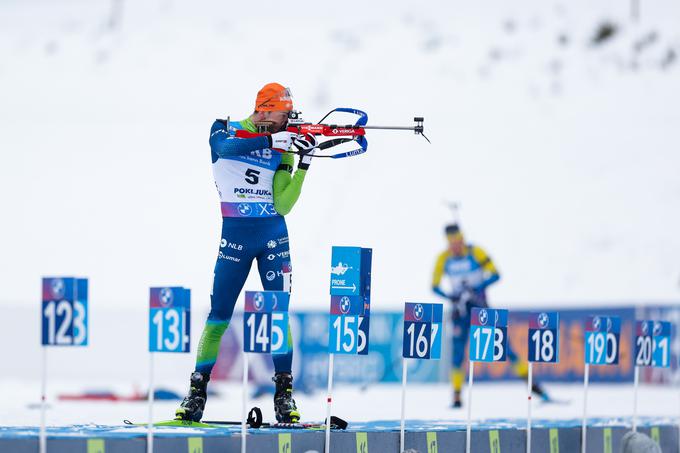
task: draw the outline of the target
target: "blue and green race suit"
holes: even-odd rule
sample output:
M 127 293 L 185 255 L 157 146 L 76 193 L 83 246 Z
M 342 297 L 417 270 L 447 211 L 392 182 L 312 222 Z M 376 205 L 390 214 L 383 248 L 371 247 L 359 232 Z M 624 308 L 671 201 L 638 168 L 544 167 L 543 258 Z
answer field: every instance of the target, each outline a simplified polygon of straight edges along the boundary
M 196 371 L 209 374 L 216 362 L 222 337 L 230 322 L 236 302 L 248 276 L 253 260 L 257 259 L 257 267 L 264 290 L 290 290 L 292 271 L 288 233 L 284 216 L 289 213 L 299 197 L 306 172 L 302 169 L 293 170 L 294 159 L 292 154 L 283 154 L 268 148 L 269 142 L 266 137 L 237 138 L 234 133 L 237 129 L 255 133 L 257 128 L 250 118 L 239 122 L 214 121 L 209 140 L 211 152 L 213 172 L 221 203 L 222 229 L 211 294 L 211 309 L 198 346 L 196 365 Z M 292 339 L 289 329 L 288 341 L 291 346 L 289 354 L 272 355 L 276 372 L 292 372 Z

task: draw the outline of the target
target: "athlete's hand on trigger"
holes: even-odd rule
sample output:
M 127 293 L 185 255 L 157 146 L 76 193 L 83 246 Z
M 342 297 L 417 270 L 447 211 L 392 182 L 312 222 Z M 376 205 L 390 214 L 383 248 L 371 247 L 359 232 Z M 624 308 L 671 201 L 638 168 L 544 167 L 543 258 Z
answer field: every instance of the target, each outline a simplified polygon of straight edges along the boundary
M 313 151 L 318 145 L 317 138 L 313 135 L 308 133 L 303 135 L 299 135 L 293 140 L 292 147 L 292 151 L 296 152 L 302 155 L 307 154 Z
M 292 132 L 285 131 L 281 131 L 268 136 L 270 143 L 270 148 L 276 151 L 281 152 L 285 152 L 289 150 L 294 140 L 297 136 L 297 134 Z

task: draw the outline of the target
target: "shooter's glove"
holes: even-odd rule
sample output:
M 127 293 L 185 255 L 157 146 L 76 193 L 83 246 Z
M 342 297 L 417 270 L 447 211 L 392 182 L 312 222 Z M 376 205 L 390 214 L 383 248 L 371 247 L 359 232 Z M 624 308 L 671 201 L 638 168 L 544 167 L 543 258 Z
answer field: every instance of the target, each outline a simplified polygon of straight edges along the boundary
M 316 137 L 311 134 L 304 134 L 303 136 L 299 136 L 293 140 L 291 150 L 299 154 L 300 158 L 299 157 L 298 169 L 307 170 L 310 165 L 318 143 Z
M 285 131 L 281 131 L 267 136 L 269 143 L 269 147 L 274 150 L 280 152 L 287 152 L 290 148 L 297 134 L 292 132 Z

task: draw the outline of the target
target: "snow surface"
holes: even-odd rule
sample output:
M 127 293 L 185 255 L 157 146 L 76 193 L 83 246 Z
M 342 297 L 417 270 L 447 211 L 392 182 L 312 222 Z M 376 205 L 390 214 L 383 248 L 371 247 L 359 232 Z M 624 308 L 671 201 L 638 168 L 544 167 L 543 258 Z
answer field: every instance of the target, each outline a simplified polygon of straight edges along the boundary
M 130 395 L 134 389 L 122 384 L 104 380 L 86 382 L 69 380 L 52 382 L 49 388 L 47 423 L 50 427 L 85 424 L 120 425 L 125 418 L 139 423 L 148 420 L 148 407 L 146 402 L 124 403 L 96 402 L 58 402 L 54 397 L 60 393 L 71 393 L 87 389 L 106 388 Z M 354 422 L 399 420 L 401 403 L 401 385 L 372 385 L 363 390 L 352 386 L 338 386 L 334 392 L 334 414 Z M 474 420 L 494 420 L 514 424 L 527 417 L 526 385 L 521 383 L 474 384 L 472 414 Z M 450 409 L 451 393 L 449 386 L 444 384 L 425 385 L 415 384 L 408 386 L 407 395 L 406 418 L 413 420 L 430 420 L 431 424 L 465 422 L 467 409 Z M 5 392 L 5 401 L 0 408 L 0 425 L 17 426 L 34 426 L 39 424 L 38 397 L 40 386 L 38 381 L 2 380 L 0 384 Z M 592 385 L 588 396 L 589 418 L 614 418 L 613 423 L 628 423 L 633 410 L 633 396 L 632 385 Z M 639 391 L 639 416 L 654 417 L 667 423 L 677 423 L 680 412 L 680 393 L 676 387 L 642 386 Z M 549 391 L 554 398 L 563 400 L 564 404 L 533 403 L 532 417 L 537 420 L 562 420 L 579 419 L 582 415 L 582 385 L 547 385 Z M 211 383 L 211 389 L 217 391 L 220 396 L 210 396 L 203 420 L 239 420 L 241 411 L 241 383 Z M 325 390 L 309 394 L 294 394 L 305 421 L 317 421 L 325 419 Z M 179 401 L 160 401 L 154 406 L 154 420 L 172 419 Z M 274 419 L 272 398 L 270 394 L 249 401 L 249 405 L 262 408 L 265 421 Z M 163 387 L 173 389 L 182 394 L 186 391 L 184 382 L 163 380 Z

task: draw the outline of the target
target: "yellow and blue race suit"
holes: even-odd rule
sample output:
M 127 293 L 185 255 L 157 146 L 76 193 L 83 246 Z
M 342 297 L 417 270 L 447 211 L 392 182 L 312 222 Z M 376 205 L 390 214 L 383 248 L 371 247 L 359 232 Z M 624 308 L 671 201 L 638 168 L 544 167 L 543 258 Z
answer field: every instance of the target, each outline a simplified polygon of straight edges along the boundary
M 453 345 L 452 364 L 453 368 L 451 378 L 455 390 L 460 392 L 464 377 L 462 369 L 465 349 L 467 343 L 470 323 L 470 312 L 472 307 L 487 307 L 486 288 L 500 280 L 500 275 L 494 263 L 488 255 L 482 248 L 475 245 L 467 244 L 462 254 L 456 255 L 448 249 L 440 254 L 436 260 L 432 282 L 432 290 L 438 295 L 446 298 L 453 302 Z M 507 353 L 509 359 L 513 362 L 517 362 L 517 356 L 508 344 Z

